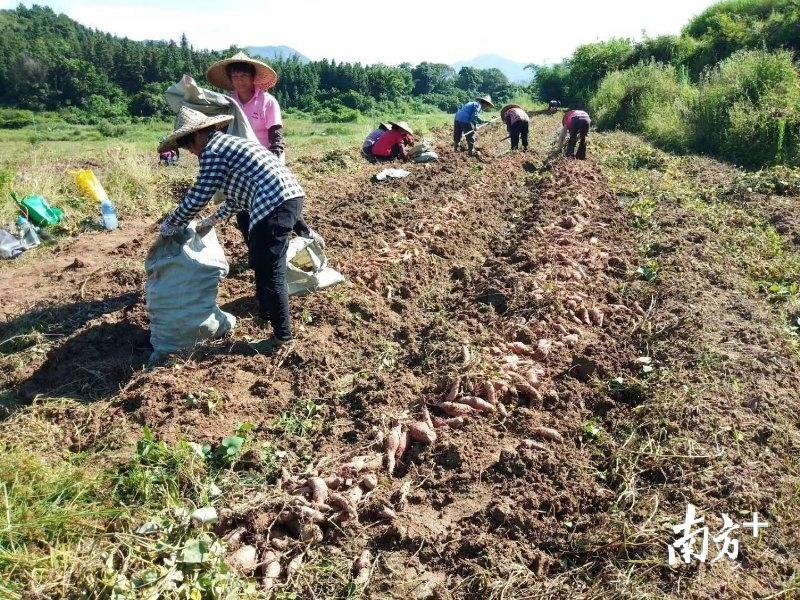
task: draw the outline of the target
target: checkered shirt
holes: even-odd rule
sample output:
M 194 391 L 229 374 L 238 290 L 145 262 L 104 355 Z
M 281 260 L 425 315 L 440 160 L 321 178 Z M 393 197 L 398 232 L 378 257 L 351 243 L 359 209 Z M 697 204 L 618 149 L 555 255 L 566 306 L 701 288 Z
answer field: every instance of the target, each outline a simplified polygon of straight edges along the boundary
M 214 221 L 223 220 L 242 210 L 250 210 L 250 228 L 269 215 L 284 201 L 305 196 L 304 191 L 292 173 L 273 153 L 256 142 L 219 132 L 211 133 L 206 147 L 199 157 L 199 173 L 196 181 L 174 213 L 167 218 L 165 223 L 174 227 L 186 226 L 211 199 L 217 191 L 221 190 L 227 198 L 214 215 Z

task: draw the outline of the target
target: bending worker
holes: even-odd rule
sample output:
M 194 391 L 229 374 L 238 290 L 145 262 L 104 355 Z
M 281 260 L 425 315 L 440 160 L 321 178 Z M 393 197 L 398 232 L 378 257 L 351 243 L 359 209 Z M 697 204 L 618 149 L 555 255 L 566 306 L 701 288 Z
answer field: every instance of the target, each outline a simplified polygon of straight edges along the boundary
M 476 125 L 487 122 L 480 118 L 480 111 L 489 109 L 494 106 L 490 96 L 486 95 L 466 104 L 456 113 L 454 123 L 454 150 L 459 152 L 460 142 L 463 134 L 467 141 L 469 153 L 474 155 L 474 147 L 476 139 Z
M 591 124 L 591 120 L 588 113 L 582 110 L 571 110 L 566 112 L 562 120 L 562 127 L 559 135 L 558 144 L 559 152 L 563 147 L 564 141 L 567 135 L 570 135 L 567 143 L 566 156 L 581 159 L 586 159 L 586 139 Z M 578 150 L 575 152 L 576 141 L 578 141 Z
M 380 161 L 385 161 L 392 160 L 399 157 L 404 161 L 408 161 L 408 156 L 406 150 L 406 146 L 414 146 L 413 131 L 405 121 L 398 122 L 389 122 L 392 128 L 384 133 L 371 147 L 371 153 L 374 158 Z
M 501 120 L 506 124 L 511 142 L 511 150 L 517 150 L 521 138 L 523 151 L 528 151 L 529 116 L 519 105 L 513 104 L 508 104 L 501 111 Z
M 248 237 L 249 263 L 255 274 L 256 294 L 261 318 L 272 323 L 273 336 L 267 345 L 278 346 L 291 342 L 293 338 L 288 296 L 287 273 L 287 251 L 291 232 L 301 216 L 305 193 L 295 177 L 277 156 L 256 142 L 224 133 L 219 130 L 233 120 L 232 116 L 208 116 L 183 106 L 177 118 L 175 131 L 159 145 L 159 152 L 178 146 L 198 156 L 200 170 L 196 181 L 174 212 L 165 219 L 161 227 L 161 235 L 170 236 L 182 230 L 221 189 L 227 199 L 212 216 L 201 221 L 197 228 L 200 233 L 241 210 L 247 210 L 250 214 Z
M 392 125 L 385 122 L 381 122 L 376 130 L 374 130 L 367 136 L 362 145 L 362 153 L 366 158 L 371 159 L 372 157 L 371 148 L 383 134 L 392 129 Z

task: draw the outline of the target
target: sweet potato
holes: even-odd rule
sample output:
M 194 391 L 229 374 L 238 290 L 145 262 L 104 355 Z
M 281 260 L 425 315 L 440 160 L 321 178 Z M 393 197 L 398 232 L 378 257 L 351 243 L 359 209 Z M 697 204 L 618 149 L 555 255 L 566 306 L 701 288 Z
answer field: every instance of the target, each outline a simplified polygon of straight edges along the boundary
M 562 324 L 558 323 L 555 326 L 556 330 L 563 335 L 567 335 L 568 334 L 568 330 Z
M 277 579 L 281 573 L 281 569 L 280 562 L 276 560 L 268 563 L 265 568 L 265 572 L 264 579 Z
M 354 583 L 361 585 L 365 584 L 369 578 L 372 557 L 369 550 L 364 550 L 360 556 L 354 560 L 352 571 L 354 578 Z
M 400 436 L 398 446 L 395 453 L 395 458 L 400 461 L 404 455 L 408 445 L 408 432 L 405 426 L 401 425 Z
M 504 418 L 505 418 L 509 415 L 505 406 L 502 402 L 498 402 L 496 406 L 497 406 L 497 411 L 500 416 Z
M 551 428 L 543 427 L 537 427 L 533 429 L 533 434 L 537 437 L 550 441 L 559 442 L 563 442 L 564 440 L 563 436 L 556 430 Z
M 589 313 L 588 309 L 584 306 L 579 310 L 578 315 L 580 319 L 584 324 L 588 325 L 592 325 L 592 322 Z
M 386 459 L 386 467 L 390 475 L 394 472 L 396 461 L 396 453 L 399 446 L 402 429 L 400 425 L 396 425 L 391 430 L 384 440 L 384 448 Z
M 329 490 L 337 490 L 341 487 L 342 483 L 342 478 L 338 475 L 334 474 L 324 478 L 324 481 Z
M 537 405 L 541 404 L 543 398 L 539 390 L 532 386 L 526 382 L 521 382 L 516 383 L 516 387 L 519 394 L 524 397 L 529 401 Z
M 570 348 L 574 348 L 578 344 L 579 340 L 579 336 L 576 334 L 570 334 L 563 337 L 563 341 L 566 346 Z
M 301 506 L 296 508 L 298 517 L 305 521 L 308 521 L 317 523 L 321 523 L 325 521 L 325 517 L 323 513 L 318 509 L 306 506 Z
M 491 381 L 486 380 L 483 385 L 483 391 L 485 396 L 486 396 L 485 400 L 489 403 L 493 405 L 497 405 L 497 399 L 495 387 Z
M 520 447 L 528 449 L 546 450 L 546 446 L 543 444 L 530 439 L 526 439 L 521 442 Z
M 601 327 L 603 324 L 604 318 L 604 314 L 600 310 L 596 308 L 589 309 L 589 315 L 591 320 L 596 326 Z
M 384 506 L 377 512 L 376 517 L 380 520 L 389 521 L 393 521 L 397 516 L 396 512 L 391 508 L 387 506 Z
M 458 403 L 464 404 L 480 412 L 495 412 L 495 405 L 486 401 L 476 396 L 463 396 L 458 399 Z
M 507 342 L 506 345 L 507 349 L 513 353 L 519 355 L 531 355 L 532 351 L 531 347 L 524 343 L 517 341 L 512 342 Z
M 300 530 L 300 538 L 303 543 L 308 544 L 315 544 L 319 543 L 324 539 L 324 535 L 321 529 L 317 524 L 309 523 L 302 526 Z
M 319 477 L 310 477 L 307 481 L 306 485 L 311 491 L 311 501 L 315 504 L 325 504 L 329 491 L 325 480 Z
M 432 427 L 429 427 L 424 421 L 416 421 L 408 424 L 408 436 L 414 441 L 425 444 L 431 444 L 435 442 L 436 438 L 436 434 Z
M 454 401 L 458 394 L 461 383 L 461 378 L 457 377 L 453 382 L 445 398 L 444 402 L 450 402 Z
M 269 542 L 271 547 L 279 551 L 283 551 L 289 548 L 289 539 L 286 537 L 272 537 Z
M 302 554 L 295 557 L 288 563 L 287 568 L 287 572 L 292 574 L 298 571 L 301 567 L 303 563 L 303 556 Z
M 460 402 L 443 402 L 441 406 L 445 413 L 450 417 L 469 416 L 475 414 L 476 410 L 467 405 Z
M 359 485 L 364 491 L 368 492 L 373 490 L 377 487 L 378 483 L 378 477 L 374 474 L 366 474 L 362 479 Z
M 257 565 L 257 547 L 250 545 L 244 545 L 226 557 L 226 563 L 236 572 L 247 575 L 252 573 L 255 569 Z
M 430 413 L 426 405 L 423 404 L 422 408 L 423 420 L 430 430 L 432 431 L 434 428 Z

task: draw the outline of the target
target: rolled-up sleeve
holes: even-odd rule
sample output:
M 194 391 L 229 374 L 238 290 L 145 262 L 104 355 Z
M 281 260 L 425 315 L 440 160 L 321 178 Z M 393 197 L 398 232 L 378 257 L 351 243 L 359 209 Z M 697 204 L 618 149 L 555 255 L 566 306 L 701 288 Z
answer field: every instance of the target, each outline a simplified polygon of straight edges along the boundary
M 192 188 L 187 193 L 182 202 L 169 218 L 169 222 L 173 225 L 185 225 L 206 206 L 217 191 L 223 186 L 227 173 L 227 163 L 223 158 L 211 153 L 204 153 L 200 156 L 198 177 Z

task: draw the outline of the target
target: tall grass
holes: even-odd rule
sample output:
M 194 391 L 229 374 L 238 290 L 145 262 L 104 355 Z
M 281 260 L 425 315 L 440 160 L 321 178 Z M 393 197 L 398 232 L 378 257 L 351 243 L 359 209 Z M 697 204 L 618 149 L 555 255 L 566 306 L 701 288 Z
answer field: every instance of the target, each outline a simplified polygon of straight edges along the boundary
M 798 130 L 800 126 L 800 79 L 789 52 L 739 51 L 702 76 L 699 87 L 698 102 L 692 114 L 696 133 L 695 146 L 700 151 L 718 155 L 742 165 L 752 167 L 782 163 L 797 163 L 800 153 Z
M 739 51 L 703 74 L 697 86 L 690 83 L 685 73 L 673 66 L 650 63 L 611 73 L 604 78 L 592 101 L 595 120 L 600 127 L 610 129 L 620 128 L 642 134 L 660 147 L 677 152 L 695 151 L 715 155 L 750 168 L 779 164 L 800 164 L 800 77 L 789 52 Z
M 591 103 L 597 125 L 607 129 L 624 129 L 643 134 L 662 147 L 677 152 L 687 152 L 692 146 L 692 130 L 687 116 L 697 98 L 697 91 L 675 67 L 651 62 L 611 73 L 604 78 Z

